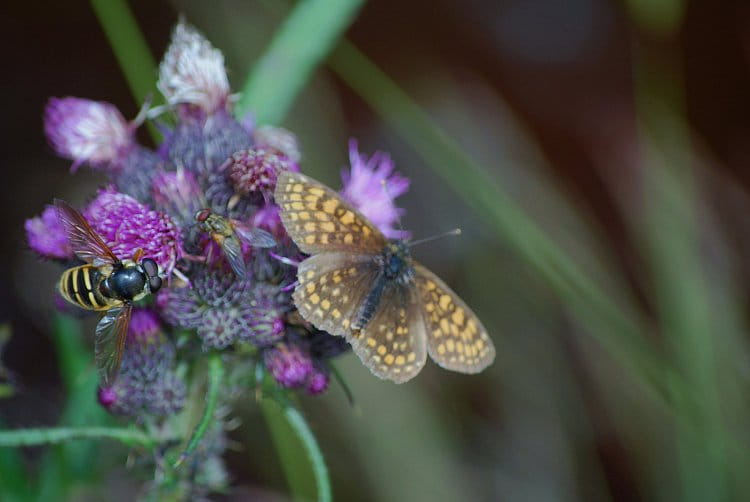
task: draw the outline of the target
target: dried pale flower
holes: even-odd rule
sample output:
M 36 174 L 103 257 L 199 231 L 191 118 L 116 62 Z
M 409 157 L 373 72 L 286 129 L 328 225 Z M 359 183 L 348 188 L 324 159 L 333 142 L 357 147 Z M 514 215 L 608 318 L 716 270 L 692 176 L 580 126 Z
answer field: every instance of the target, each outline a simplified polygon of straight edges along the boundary
M 289 131 L 283 128 L 268 125 L 264 125 L 253 129 L 253 137 L 256 147 L 268 150 L 274 150 L 283 155 L 292 163 L 296 165 L 300 162 L 302 156 L 296 135 Z
M 44 122 L 46 135 L 51 145 L 60 156 L 74 161 L 72 168 L 73 173 L 84 162 L 95 168 L 105 167 L 114 161 L 133 145 L 133 131 L 116 107 L 108 103 L 72 97 L 50 99 L 45 110 Z
M 217 49 L 194 27 L 184 22 L 181 22 L 175 27 L 170 45 L 160 66 L 159 73 L 158 87 L 170 105 L 193 105 L 203 112 L 210 115 L 219 110 L 225 109 L 228 103 L 230 91 L 222 53 Z
M 193 222 L 195 213 L 205 206 L 202 190 L 193 173 L 180 166 L 174 171 L 159 171 L 153 179 L 152 188 L 152 198 L 157 209 L 170 215 L 174 220 L 182 226 Z

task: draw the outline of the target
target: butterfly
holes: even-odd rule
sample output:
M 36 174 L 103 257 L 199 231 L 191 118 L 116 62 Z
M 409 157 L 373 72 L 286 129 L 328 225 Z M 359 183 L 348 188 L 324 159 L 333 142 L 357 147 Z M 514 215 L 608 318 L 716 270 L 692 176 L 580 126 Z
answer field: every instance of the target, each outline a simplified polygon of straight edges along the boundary
M 293 298 L 300 315 L 317 328 L 346 339 L 362 362 L 376 376 L 399 383 L 405 382 L 417 375 L 424 365 L 428 354 L 440 367 L 464 373 L 478 373 L 494 362 L 495 350 L 486 330 L 476 315 L 440 278 L 411 258 L 407 241 L 386 238 L 381 231 L 333 190 L 302 174 L 285 171 L 279 174 L 274 196 L 286 231 L 302 252 L 311 255 L 299 264 Z

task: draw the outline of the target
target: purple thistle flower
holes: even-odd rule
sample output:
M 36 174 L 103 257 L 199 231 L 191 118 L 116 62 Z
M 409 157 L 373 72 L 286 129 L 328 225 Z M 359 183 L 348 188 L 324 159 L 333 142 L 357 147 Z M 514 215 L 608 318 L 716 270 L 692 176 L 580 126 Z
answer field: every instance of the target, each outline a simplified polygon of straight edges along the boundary
M 278 206 L 274 204 L 267 204 L 257 210 L 253 217 L 253 227 L 264 229 L 278 239 L 286 237 L 286 232 L 280 217 L 280 210 Z
M 264 364 L 274 378 L 282 387 L 289 388 L 302 386 L 307 382 L 308 377 L 314 372 L 313 361 L 308 352 L 298 345 L 294 344 L 281 343 L 276 346 L 265 351 L 264 354 Z
M 314 367 L 312 372 L 307 381 L 306 389 L 309 394 L 314 395 L 319 395 L 326 391 L 330 382 L 329 371 L 317 363 Z
M 174 29 L 170 45 L 160 66 L 158 87 L 170 105 L 191 105 L 206 114 L 210 115 L 228 106 L 230 90 L 224 63 L 223 54 L 218 50 L 198 31 L 193 26 L 181 21 Z
M 260 192 L 269 195 L 275 187 L 278 173 L 295 168 L 286 157 L 274 150 L 269 150 L 261 148 L 251 148 L 233 153 L 219 169 L 226 172 L 237 194 L 242 195 L 248 195 L 253 192 Z
M 205 205 L 201 188 L 193 174 L 181 167 L 174 171 L 159 171 L 153 179 L 152 188 L 152 198 L 157 209 L 165 212 L 181 225 L 192 223 L 195 213 Z
M 40 255 L 47 258 L 61 259 L 65 260 L 74 258 L 74 254 L 70 245 L 66 232 L 59 220 L 56 208 L 48 204 L 40 216 L 26 220 L 24 225 L 27 235 L 27 241 L 31 249 Z
M 144 309 L 138 308 L 133 311 L 130 321 L 128 330 L 130 339 L 135 341 L 142 342 L 151 340 L 158 337 L 161 331 L 161 323 L 156 313 L 148 309 Z
M 162 315 L 171 324 L 190 329 L 195 329 L 205 349 L 213 348 L 218 349 L 224 348 L 236 341 L 245 341 L 260 346 L 266 346 L 281 338 L 276 321 L 289 309 L 289 293 L 280 294 L 277 288 L 266 287 L 263 283 L 254 285 L 248 280 L 240 280 L 228 268 L 207 270 L 202 267 L 191 279 L 193 288 L 174 288 L 163 290 L 156 301 L 162 308 Z
M 174 374 L 175 348 L 162 331 L 160 321 L 153 311 L 143 309 L 135 309 L 129 326 L 128 337 L 118 379 L 111 387 L 98 389 L 98 402 L 112 414 L 127 416 L 140 416 L 144 415 L 167 416 L 178 412 L 183 407 L 186 391 L 185 382 Z
M 130 196 L 117 192 L 111 187 L 99 191 L 97 196 L 84 211 L 84 215 L 116 255 L 122 259 L 131 258 L 138 249 L 142 249 L 145 256 L 155 260 L 167 276 L 171 274 L 177 261 L 183 254 L 180 231 L 168 215 L 150 209 Z
M 105 167 L 116 159 L 133 144 L 133 130 L 115 106 L 107 103 L 72 97 L 50 99 L 46 107 L 44 121 L 46 135 L 51 145 L 60 156 L 73 160 L 72 172 L 75 172 L 80 164 L 86 162 L 94 168 Z
M 343 188 L 340 192 L 344 199 L 350 202 L 388 237 L 393 238 L 403 238 L 408 237 L 408 233 L 394 228 L 393 225 L 398 222 L 403 210 L 395 206 L 394 199 L 409 190 L 409 180 L 398 173 L 393 173 L 394 165 L 389 156 L 382 152 L 376 152 L 369 158 L 359 153 L 356 141 L 351 139 L 349 148 L 351 171 L 342 171 Z
M 301 153 L 297 138 L 292 132 L 282 128 L 268 125 L 265 125 L 253 130 L 253 137 L 256 147 L 276 151 L 285 156 L 290 162 L 296 166 L 301 160 Z M 298 167 L 294 171 L 296 172 L 300 171 Z

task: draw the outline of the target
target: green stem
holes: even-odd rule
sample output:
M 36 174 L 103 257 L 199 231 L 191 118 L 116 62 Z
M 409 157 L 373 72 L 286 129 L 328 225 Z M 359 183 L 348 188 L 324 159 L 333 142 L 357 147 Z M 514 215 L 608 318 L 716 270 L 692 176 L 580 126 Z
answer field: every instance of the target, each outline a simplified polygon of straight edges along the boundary
M 269 48 L 254 66 L 247 78 L 237 109 L 238 114 L 253 112 L 258 123 L 280 123 L 302 88 L 308 81 L 312 72 L 326 57 L 334 44 L 353 20 L 364 0 L 302 0 L 286 18 L 274 37 Z
M 58 428 L 45 428 L 12 430 L 0 431 L 0 447 L 16 447 L 49 444 L 55 444 L 78 439 L 114 439 L 130 446 L 136 446 L 153 447 L 159 442 L 139 429 L 125 428 L 89 427 L 60 427 Z
M 330 482 L 328 472 L 322 452 L 310 428 L 303 416 L 295 407 L 288 403 L 283 403 L 270 399 L 262 399 L 261 406 L 264 416 L 269 427 L 274 444 L 295 500 L 309 500 L 311 496 L 311 487 L 305 472 L 304 461 L 299 454 L 300 442 L 306 453 L 315 482 L 317 499 L 320 502 L 328 502 L 332 499 Z
M 334 71 L 371 106 L 383 119 L 399 132 L 401 136 L 446 183 L 456 191 L 504 240 L 517 248 L 519 255 L 540 273 L 562 298 L 566 298 L 571 309 L 578 319 L 582 321 L 588 332 L 625 366 L 630 367 L 637 381 L 648 391 L 656 390 L 657 396 L 663 398 L 666 394 L 662 365 L 654 350 L 643 337 L 648 330 L 648 323 L 635 313 L 634 309 L 628 312 L 606 294 L 604 289 L 583 269 L 575 264 L 565 251 L 547 236 L 541 227 L 447 134 L 393 81 L 354 46 L 345 40 L 332 52 L 329 62 Z
M 224 379 L 225 369 L 219 353 L 214 353 L 209 357 L 208 364 L 208 386 L 206 394 L 206 404 L 202 415 L 191 436 L 185 449 L 180 456 L 175 465 L 176 468 L 193 453 L 200 443 L 213 419 L 217 406 L 222 383 Z

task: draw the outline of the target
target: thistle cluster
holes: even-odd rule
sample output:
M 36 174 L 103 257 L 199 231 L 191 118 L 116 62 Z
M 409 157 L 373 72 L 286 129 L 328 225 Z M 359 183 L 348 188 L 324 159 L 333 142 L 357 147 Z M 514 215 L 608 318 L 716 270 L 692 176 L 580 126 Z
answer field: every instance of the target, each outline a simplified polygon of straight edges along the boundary
M 72 173 L 84 165 L 105 175 L 108 181 L 80 211 L 119 259 L 130 259 L 140 250 L 158 263 L 165 284 L 159 294 L 134 310 L 118 380 L 110 387 L 99 390 L 98 401 L 110 413 L 140 421 L 162 420 L 179 413 L 184 404 L 191 364 L 207 351 L 226 351 L 227 360 L 255 375 L 258 368 L 270 374 L 280 387 L 298 389 L 316 396 L 329 386 L 329 361 L 349 349 L 345 341 L 315 329 L 298 317 L 291 295 L 297 270 L 288 264 L 305 258 L 285 232 L 272 196 L 278 174 L 285 170 L 299 171 L 304 162 L 295 134 L 274 126 L 252 127 L 249 119 L 236 120 L 222 54 L 190 25 L 178 23 L 160 69 L 158 85 L 167 105 L 143 112 L 130 122 L 112 104 L 71 97 L 50 99 L 45 112 L 45 133 L 56 153 L 72 161 Z M 391 237 L 403 236 L 394 227 L 400 213 L 393 200 L 408 189 L 409 181 L 393 172 L 393 163 L 380 152 L 369 158 L 359 153 L 356 142 L 349 143 L 351 169 L 344 171 L 342 195 Z M 241 250 L 249 274 L 240 279 L 229 265 L 220 246 L 196 224 L 195 213 L 205 208 L 245 228 L 261 228 L 274 236 L 277 246 L 263 250 L 244 243 Z M 77 258 L 52 205 L 25 223 L 29 247 L 41 256 L 68 265 Z M 146 119 L 154 122 L 164 139 L 154 150 L 136 142 L 136 132 Z

